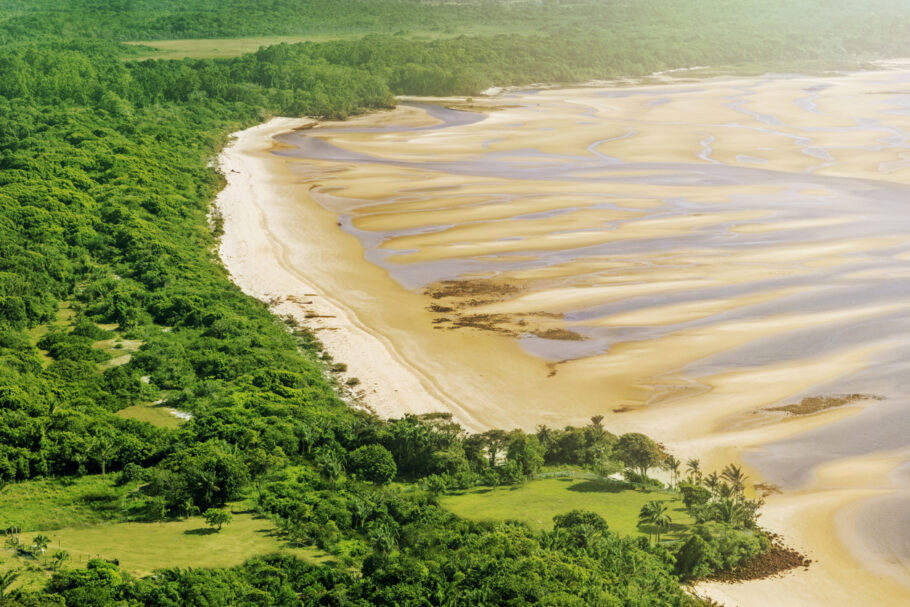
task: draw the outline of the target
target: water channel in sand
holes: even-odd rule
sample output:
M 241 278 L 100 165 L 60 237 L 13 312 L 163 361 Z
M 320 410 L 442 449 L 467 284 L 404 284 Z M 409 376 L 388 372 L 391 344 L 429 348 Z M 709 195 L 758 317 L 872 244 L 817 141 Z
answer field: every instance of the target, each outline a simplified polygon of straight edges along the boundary
M 614 432 L 641 430 L 668 444 L 682 458 L 699 456 L 711 466 L 739 459 L 755 479 L 778 485 L 783 492 L 769 496 L 763 523 L 786 536 L 818 562 L 807 572 L 735 586 L 706 585 L 704 591 L 733 605 L 910 604 L 910 399 L 910 72 L 895 70 L 830 77 L 773 76 L 637 86 L 523 91 L 449 107 L 418 102 L 344 123 L 324 123 L 307 130 L 261 130 L 257 144 L 236 148 L 273 174 L 266 185 L 250 177 L 247 205 L 257 207 L 245 230 L 226 206 L 224 261 L 243 288 L 260 295 L 291 295 L 262 268 L 270 259 L 333 303 L 416 379 L 382 413 L 447 409 L 470 428 L 578 424 L 599 413 Z M 800 416 L 767 410 L 812 396 L 848 396 L 841 405 Z M 256 246 L 242 240 L 265 229 L 270 244 L 257 247 L 256 264 L 240 258 Z

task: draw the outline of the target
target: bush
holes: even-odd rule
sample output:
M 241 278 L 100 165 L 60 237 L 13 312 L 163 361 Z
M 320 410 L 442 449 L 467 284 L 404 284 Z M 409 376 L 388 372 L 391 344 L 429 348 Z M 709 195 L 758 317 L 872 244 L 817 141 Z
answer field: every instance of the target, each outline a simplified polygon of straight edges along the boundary
M 388 484 L 397 475 L 397 467 L 391 452 L 383 446 L 376 444 L 370 444 L 359 448 L 349 454 L 349 469 L 365 480 L 378 484 Z
M 117 477 L 116 482 L 116 486 L 122 486 L 135 481 L 142 481 L 146 480 L 146 470 L 140 465 L 131 462 L 126 464 Z
M 689 538 L 676 553 L 675 573 L 683 580 L 703 578 L 717 571 L 733 569 L 750 559 L 768 550 L 770 543 L 765 536 L 749 531 L 738 531 L 727 525 L 697 525 Z

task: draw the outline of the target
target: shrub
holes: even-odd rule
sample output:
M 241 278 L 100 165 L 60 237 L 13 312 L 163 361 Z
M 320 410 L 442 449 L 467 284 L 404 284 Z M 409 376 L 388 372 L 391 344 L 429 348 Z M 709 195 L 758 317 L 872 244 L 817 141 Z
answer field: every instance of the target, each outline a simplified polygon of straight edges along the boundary
M 349 469 L 365 480 L 378 484 L 387 484 L 397 475 L 397 467 L 391 452 L 383 446 L 376 444 L 370 444 L 359 448 L 349 454 Z

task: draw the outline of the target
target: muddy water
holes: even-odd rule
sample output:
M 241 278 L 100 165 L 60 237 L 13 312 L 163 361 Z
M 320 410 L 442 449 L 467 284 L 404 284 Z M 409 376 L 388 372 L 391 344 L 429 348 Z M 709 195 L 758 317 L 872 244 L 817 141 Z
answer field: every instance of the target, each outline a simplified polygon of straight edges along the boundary
M 846 553 L 866 550 L 887 565 L 867 573 L 871 581 L 883 571 L 902 582 L 910 581 L 910 523 L 905 516 L 878 516 L 874 513 L 908 511 L 910 476 L 900 472 L 910 457 L 910 185 L 910 72 L 886 71 L 827 78 L 782 76 L 635 87 L 517 92 L 475 104 L 471 112 L 420 103 L 354 126 L 330 124 L 281 136 L 278 154 L 290 159 L 312 200 L 336 215 L 341 228 L 358 239 L 366 262 L 384 269 L 392 279 L 387 291 L 374 293 L 372 316 L 381 319 L 383 306 L 401 306 L 391 290 L 413 292 L 413 338 L 434 343 L 428 357 L 454 349 L 453 335 L 502 349 L 501 367 L 521 370 L 532 385 L 546 386 L 549 406 L 522 398 L 468 403 L 457 393 L 464 410 L 489 411 L 518 425 L 577 422 L 609 407 L 614 428 L 640 428 L 691 454 L 742 458 L 762 480 L 778 485 L 786 495 L 812 495 L 834 504 L 857 484 L 817 477 L 816 470 L 876 455 L 889 458 L 883 474 L 863 479 L 863 489 L 876 494 L 848 524 L 863 546 L 844 538 Z M 858 394 L 872 397 L 802 417 L 765 410 L 809 397 Z M 449 367 L 437 360 L 432 372 L 458 373 L 456 355 Z M 395 326 L 396 339 L 407 341 L 409 330 Z

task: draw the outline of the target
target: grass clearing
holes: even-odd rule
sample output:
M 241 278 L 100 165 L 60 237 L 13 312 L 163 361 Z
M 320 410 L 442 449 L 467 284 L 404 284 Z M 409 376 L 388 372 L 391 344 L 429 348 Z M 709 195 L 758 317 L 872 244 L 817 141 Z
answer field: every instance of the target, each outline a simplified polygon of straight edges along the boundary
M 165 403 L 159 402 L 148 402 L 134 405 L 121 410 L 116 413 L 120 417 L 142 421 L 158 427 L 173 429 L 180 427 L 186 420 L 178 416 L 173 413 L 174 409 Z
M 70 567 L 83 567 L 91 558 L 117 559 L 122 570 L 137 576 L 146 576 L 156 569 L 177 567 L 184 568 L 220 568 L 236 566 L 255 556 L 277 553 L 289 553 L 309 562 L 319 564 L 331 561 L 331 556 L 316 549 L 287 547 L 270 520 L 246 512 L 232 514 L 232 521 L 216 533 L 207 526 L 201 516 L 177 521 L 142 523 L 133 522 L 99 525 L 88 527 L 69 527 L 43 533 L 51 539 L 48 555 L 61 548 L 71 554 Z M 20 538 L 23 543 L 29 544 L 36 533 L 23 533 Z
M 124 339 L 117 324 L 105 324 L 95 323 L 99 328 L 114 333 L 113 338 L 96 341 L 92 344 L 92 348 L 103 351 L 109 355 L 110 359 L 99 363 L 98 368 L 102 373 L 109 368 L 125 364 L 131 360 L 133 354 L 143 345 L 145 341 Z M 60 302 L 54 321 L 36 326 L 28 330 L 27 334 L 32 344 L 36 346 L 43 337 L 52 331 L 56 330 L 68 333 L 74 328 L 77 314 L 71 302 L 66 301 Z M 39 349 L 39 354 L 45 367 L 51 364 L 54 360 L 47 350 Z
M 552 529 L 554 516 L 578 509 L 596 512 L 606 520 L 610 529 L 622 535 L 648 534 L 647 527 L 638 528 L 638 516 L 643 504 L 653 500 L 666 501 L 672 522 L 669 532 L 661 535 L 670 539 L 678 539 L 694 521 L 687 513 L 680 498 L 675 494 L 656 491 L 646 492 L 624 488 L 624 483 L 570 478 L 554 478 L 530 481 L 516 487 L 479 488 L 440 497 L 439 501 L 442 506 L 459 516 L 473 520 L 518 520 L 526 523 L 536 530 Z
M 137 482 L 118 487 L 114 486 L 114 474 L 104 477 L 97 475 L 28 481 L 6 485 L 0 492 L 0 530 L 14 525 L 23 531 L 45 531 L 68 527 L 86 526 L 127 519 L 131 506 L 141 507 L 144 502 L 140 497 L 131 498 L 130 494 L 137 488 Z
M 68 331 L 72 329 L 74 325 L 76 316 L 76 310 L 72 308 L 71 302 L 67 301 L 59 302 L 55 320 L 49 323 L 38 325 L 30 329 L 26 332 L 32 344 L 36 346 L 39 341 L 52 330 L 56 329 L 64 331 Z M 50 357 L 47 351 L 39 349 L 40 356 L 45 367 L 49 365 L 54 359 Z
M 102 371 L 115 366 L 125 364 L 131 360 L 132 354 L 136 352 L 146 342 L 139 340 L 127 340 L 122 338 L 119 332 L 114 338 L 100 341 L 93 343 L 92 347 L 103 351 L 110 355 L 111 359 L 100 364 L 99 366 Z

